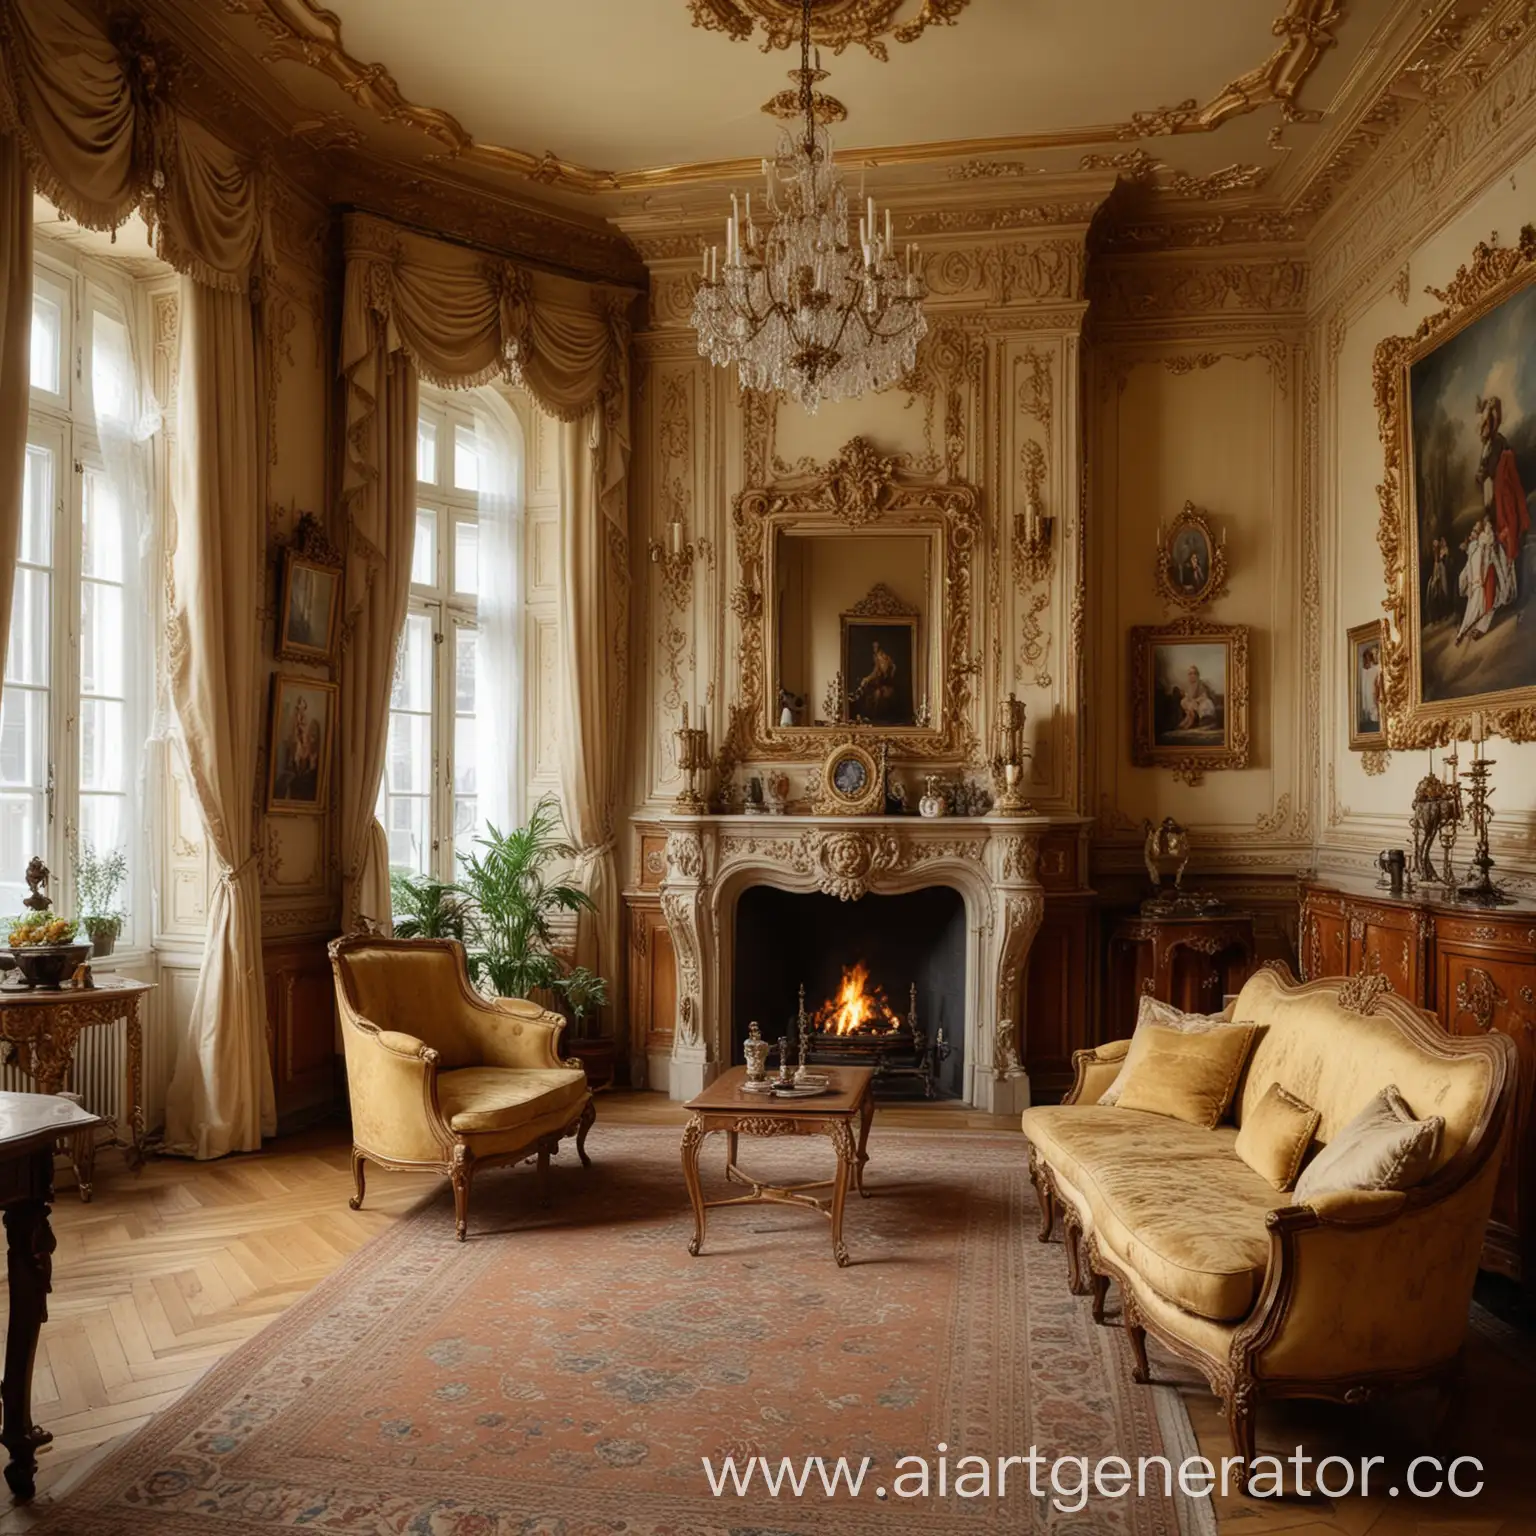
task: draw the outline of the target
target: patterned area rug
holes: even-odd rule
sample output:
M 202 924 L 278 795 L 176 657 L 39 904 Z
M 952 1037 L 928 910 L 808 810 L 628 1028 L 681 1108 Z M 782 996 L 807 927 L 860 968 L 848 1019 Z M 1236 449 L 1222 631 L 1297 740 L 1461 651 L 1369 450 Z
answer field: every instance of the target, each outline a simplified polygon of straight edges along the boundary
M 568 1150 L 555 1165 L 550 1209 L 537 1208 L 532 1169 L 488 1173 L 476 1187 L 469 1243 L 454 1243 L 447 1190 L 431 1197 L 230 1358 L 97 1469 L 34 1529 L 52 1536 L 229 1536 L 294 1531 L 340 1536 L 739 1536 L 826 1530 L 858 1536 L 1063 1529 L 1115 1536 L 1178 1536 L 1179 1512 L 1167 1497 L 1092 1498 L 1078 1514 L 1054 1507 L 1073 1498 L 1031 1498 L 1025 1467 L 1011 1468 L 1005 1495 L 956 1497 L 963 1456 L 1041 1455 L 1137 1458 L 1165 1453 L 1156 1391 L 1133 1384 L 1119 1329 L 1095 1327 L 1085 1302 L 1067 1294 L 1062 1249 L 1035 1241 L 1036 1209 L 1020 1137 L 875 1130 L 866 1200 L 851 1199 L 845 1229 L 853 1265 L 836 1268 L 824 1217 L 769 1205 L 713 1212 L 703 1255 L 687 1256 L 691 1226 L 674 1129 L 601 1126 L 585 1172 Z M 816 1474 L 804 1493 L 711 1494 L 701 1459 L 872 1458 L 859 1495 L 826 1495 Z M 828 1170 L 831 1148 L 820 1139 L 743 1143 L 743 1165 L 809 1179 Z M 877 1498 L 873 1488 L 894 1486 L 901 1455 L 927 1458 L 929 1496 Z M 724 1137 L 706 1142 L 705 1165 L 720 1195 Z

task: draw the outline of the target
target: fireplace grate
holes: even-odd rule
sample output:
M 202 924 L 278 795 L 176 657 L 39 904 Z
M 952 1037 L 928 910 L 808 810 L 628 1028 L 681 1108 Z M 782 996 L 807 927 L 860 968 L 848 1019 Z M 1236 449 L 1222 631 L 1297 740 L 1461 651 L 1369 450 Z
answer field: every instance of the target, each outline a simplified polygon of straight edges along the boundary
M 842 1033 L 817 1029 L 805 1005 L 805 987 L 801 983 L 795 1024 L 799 1042 L 799 1065 L 857 1065 L 873 1067 L 876 1084 L 884 1080 L 911 1079 L 918 1081 L 927 1100 L 939 1097 L 939 1068 L 951 1053 L 951 1046 L 942 1027 L 930 1038 L 918 1019 L 915 983 L 909 988 L 909 1010 L 905 1022 L 886 1028 Z

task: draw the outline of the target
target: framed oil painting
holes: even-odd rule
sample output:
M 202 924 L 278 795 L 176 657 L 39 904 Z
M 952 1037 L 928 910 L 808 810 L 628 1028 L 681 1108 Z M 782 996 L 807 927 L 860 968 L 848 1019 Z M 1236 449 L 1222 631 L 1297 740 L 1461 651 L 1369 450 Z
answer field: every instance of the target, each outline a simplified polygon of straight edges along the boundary
M 1227 573 L 1224 538 L 1216 536 L 1206 515 L 1188 501 L 1169 529 L 1160 529 L 1156 576 L 1159 591 L 1169 603 L 1187 610 L 1200 608 L 1224 591 Z
M 342 602 L 343 563 L 340 554 L 331 547 L 313 514 L 306 513 L 299 517 L 291 546 L 284 552 L 279 597 L 275 653 L 278 659 L 308 663 L 330 662 L 334 652 Z
M 918 723 L 914 666 L 918 653 L 918 618 L 893 615 L 861 618 L 845 613 L 841 620 L 842 673 L 846 692 L 846 716 L 849 723 L 889 727 L 915 727 Z
M 1349 703 L 1349 746 L 1351 750 L 1381 750 L 1386 747 L 1384 674 L 1382 665 L 1383 645 L 1383 621 L 1376 620 L 1347 630 L 1348 699 Z
M 1391 625 L 1383 638 L 1385 743 L 1403 748 L 1467 736 L 1474 710 L 1489 716 L 1496 732 L 1515 740 L 1536 738 L 1536 421 L 1536 233 L 1527 225 L 1516 248 L 1481 245 L 1440 296 L 1448 306 L 1425 321 L 1415 336 L 1387 338 L 1376 350 L 1375 368 L 1383 441 L 1401 444 L 1399 464 L 1389 462 L 1382 487 L 1381 543 L 1385 557 Z
M 321 814 L 326 808 L 336 725 L 337 686 L 279 673 L 274 677 L 270 726 L 267 810 L 272 813 Z
M 1189 617 L 1165 626 L 1140 626 L 1131 631 L 1130 661 L 1132 685 L 1132 757 L 1137 766 L 1165 766 L 1189 782 L 1197 782 L 1207 770 L 1245 768 L 1248 760 L 1248 629 L 1244 626 L 1217 625 Z

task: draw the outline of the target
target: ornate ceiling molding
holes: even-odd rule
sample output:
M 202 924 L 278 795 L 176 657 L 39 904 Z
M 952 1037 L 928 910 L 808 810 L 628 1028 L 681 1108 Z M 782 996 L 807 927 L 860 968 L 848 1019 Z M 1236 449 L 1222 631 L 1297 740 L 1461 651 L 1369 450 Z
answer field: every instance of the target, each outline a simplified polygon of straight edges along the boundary
M 448 158 L 583 195 L 642 191 L 751 176 L 761 166 L 757 157 L 612 171 L 580 165 L 546 150 L 543 154 L 477 141 L 450 112 L 409 101 L 384 65 L 360 61 L 345 48 L 339 18 L 313 0 L 219 0 L 228 14 L 252 18 L 270 40 L 266 59 L 299 63 L 325 74 L 360 107 L 385 124 L 402 124 L 434 139 Z M 1342 0 L 1287 0 L 1287 8 L 1272 24 L 1271 32 L 1284 40 L 1259 66 L 1234 80 L 1203 106 L 1192 98 L 1173 107 L 1133 113 L 1129 121 L 1046 132 L 851 149 L 843 158 L 870 166 L 915 165 L 1045 149 L 1083 147 L 1149 137 L 1211 132 L 1232 118 L 1278 103 L 1284 122 L 1316 122 L 1322 114 L 1297 107 L 1296 94 L 1334 40 L 1332 33 L 1343 13 Z M 923 10 L 911 23 L 893 24 L 900 0 L 822 0 L 817 40 L 837 51 L 855 43 L 884 58 L 884 35 L 909 42 L 930 25 L 952 24 L 970 0 L 924 0 Z M 688 0 L 697 24 L 743 39 L 759 24 L 770 30 L 767 47 L 783 46 L 775 29 L 797 8 L 791 0 Z
M 902 44 L 916 41 L 929 26 L 953 26 L 971 0 L 923 0 L 919 13 L 904 24 L 897 19 L 905 0 L 821 0 L 812 22 L 813 43 L 840 55 L 848 46 L 861 46 L 880 61 L 888 60 L 887 36 Z M 799 40 L 801 8 L 797 0 L 686 0 L 695 27 L 724 32 L 734 41 L 748 40 L 759 26 L 764 33 L 761 50 L 788 49 Z

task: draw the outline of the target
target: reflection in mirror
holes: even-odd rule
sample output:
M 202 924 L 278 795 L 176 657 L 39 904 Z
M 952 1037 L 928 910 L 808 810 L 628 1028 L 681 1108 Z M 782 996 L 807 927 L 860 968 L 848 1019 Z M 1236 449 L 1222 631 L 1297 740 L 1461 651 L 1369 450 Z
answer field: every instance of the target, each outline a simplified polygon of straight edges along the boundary
M 925 728 L 930 723 L 932 625 L 935 538 L 927 532 L 852 535 L 780 529 L 773 553 L 774 684 L 772 714 L 775 726 L 866 725 L 883 729 Z

